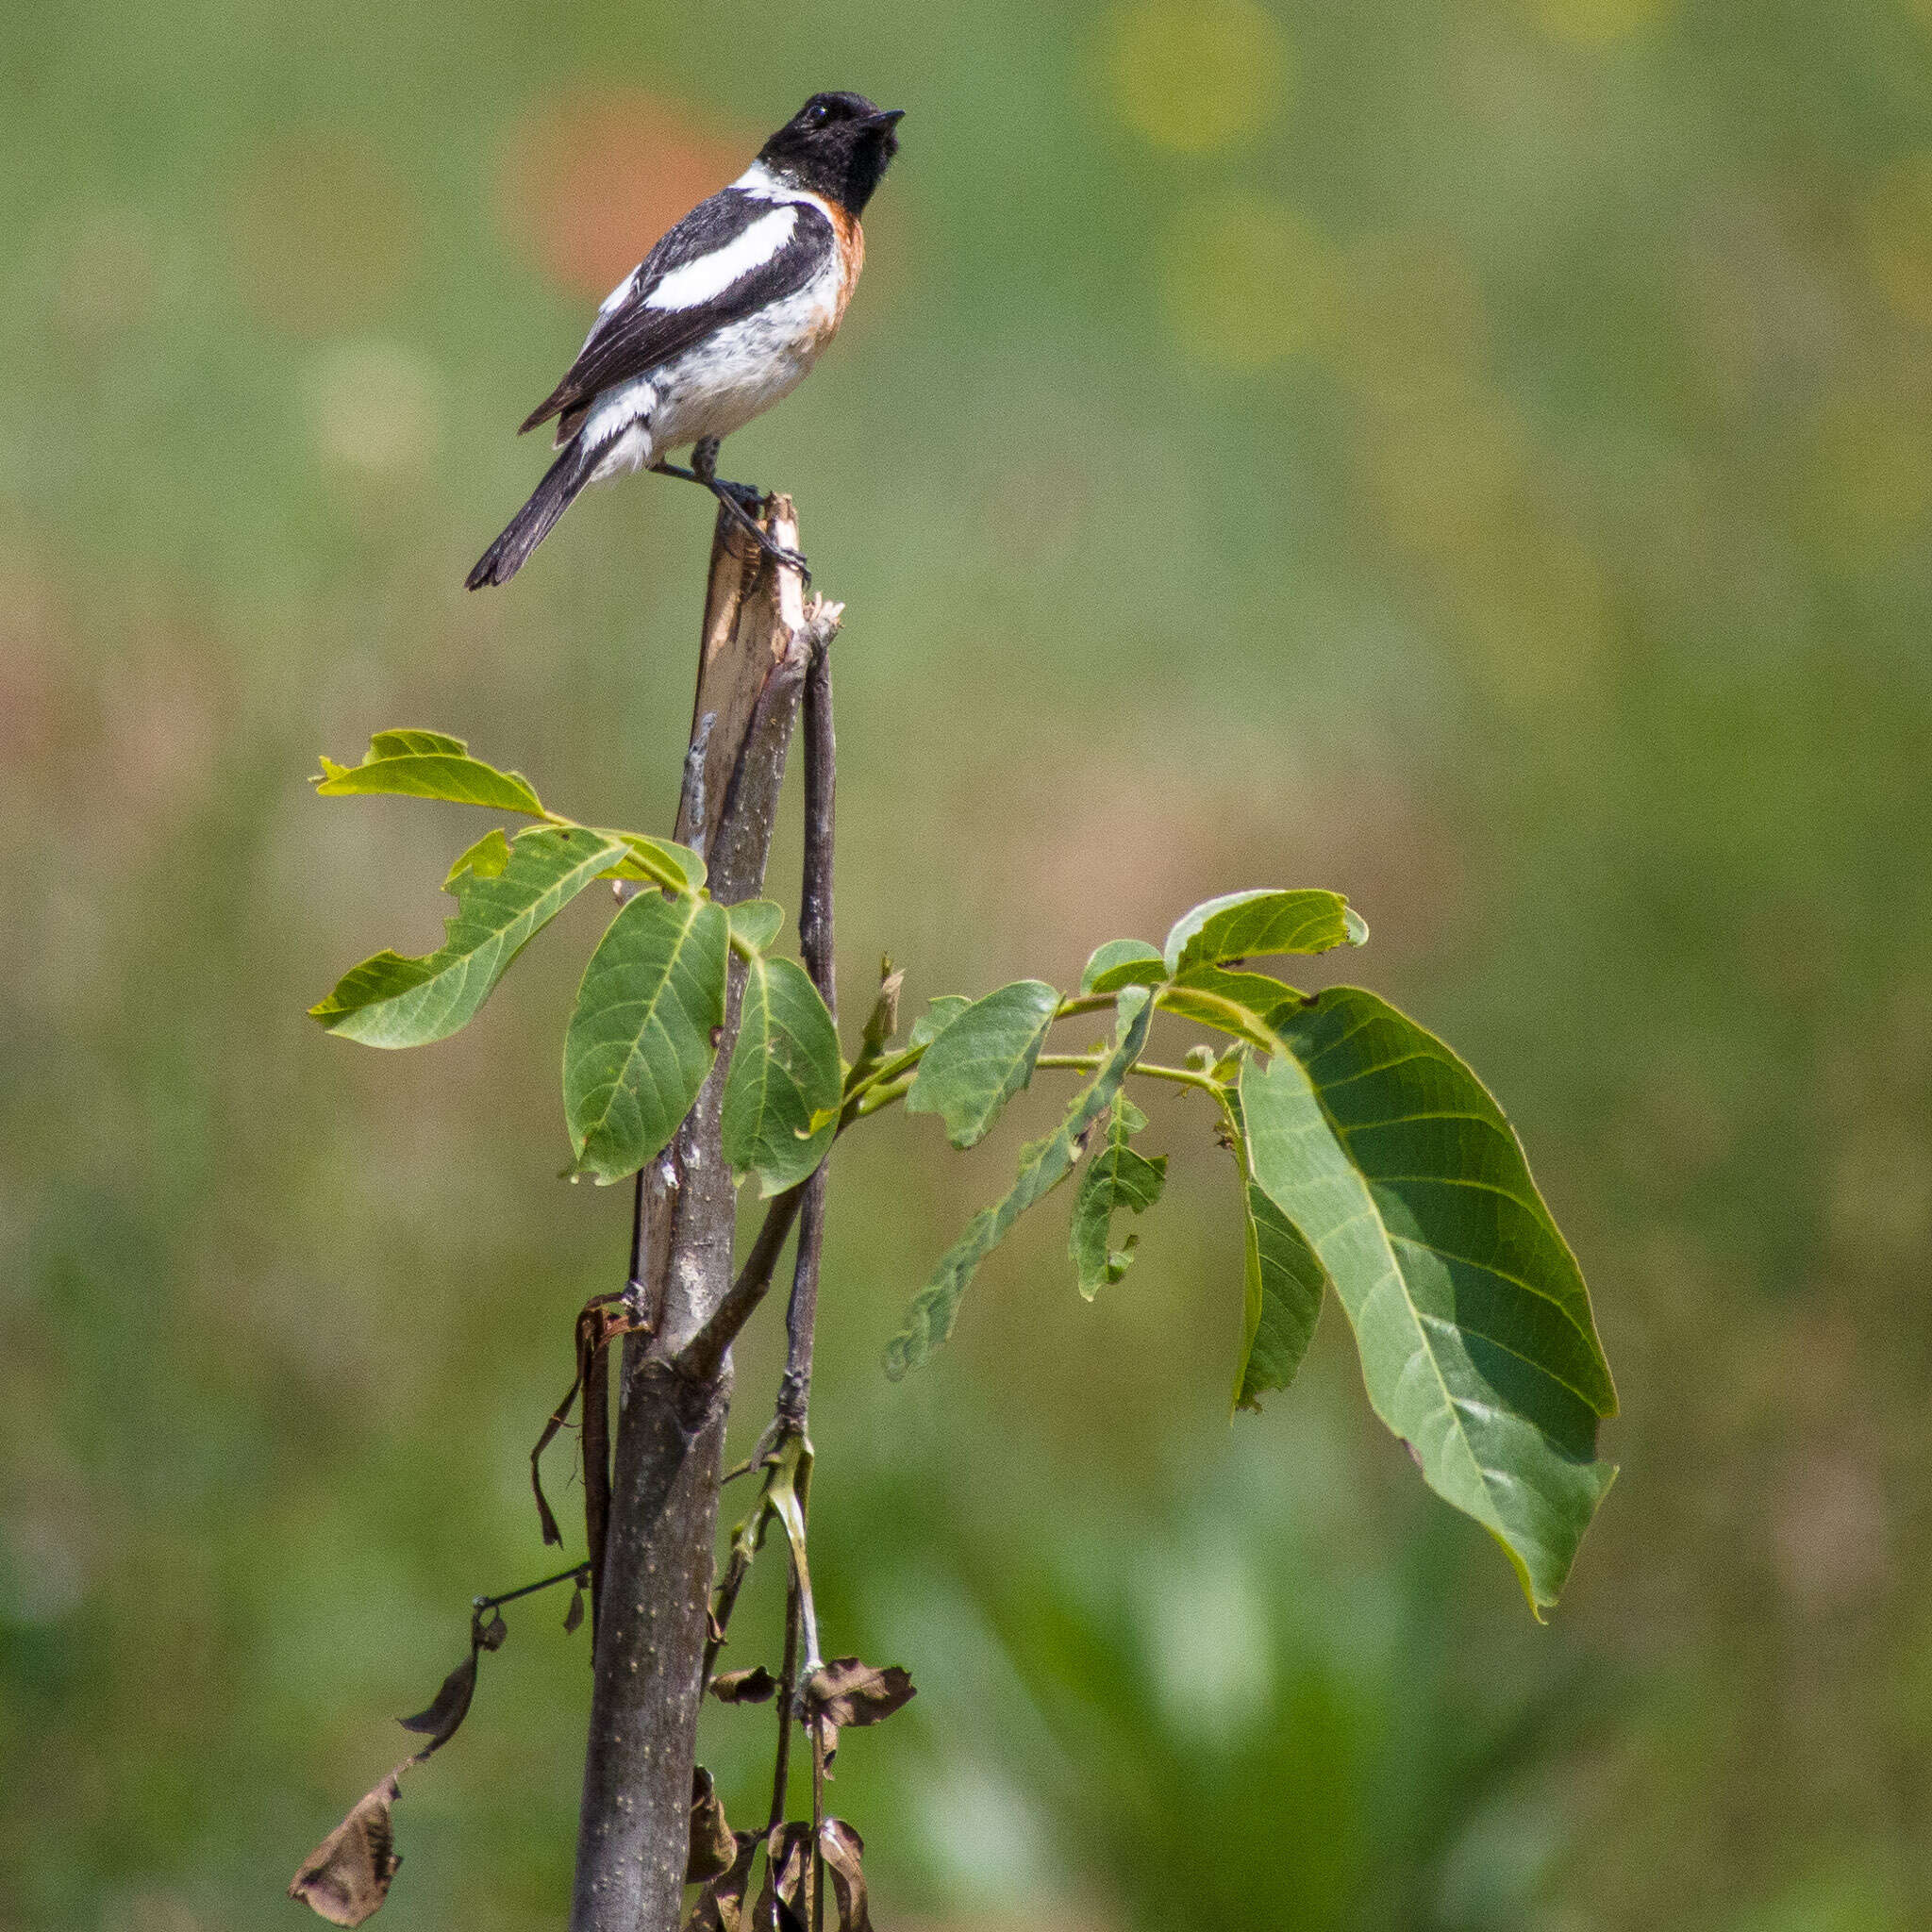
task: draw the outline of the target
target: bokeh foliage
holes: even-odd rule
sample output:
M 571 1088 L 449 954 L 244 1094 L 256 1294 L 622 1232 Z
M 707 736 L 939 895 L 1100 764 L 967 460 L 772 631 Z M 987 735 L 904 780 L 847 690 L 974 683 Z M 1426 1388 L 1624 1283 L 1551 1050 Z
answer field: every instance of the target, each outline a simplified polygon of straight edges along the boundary
M 1927 340 L 1932 306 L 1932 15 L 1919 0 L 1443 0 L 1443 4 L 820 7 L 743 18 L 658 5 L 284 8 L 75 1 L 0 25 L 0 1920 L 25 1927 L 193 1932 L 282 1910 L 280 1886 L 459 1650 L 467 1597 L 536 1573 L 523 1450 L 566 1379 L 570 1314 L 622 1265 L 624 1201 L 559 1185 L 554 1029 L 582 948 L 535 950 L 467 1033 L 423 1057 L 355 1055 L 300 1015 L 354 933 L 425 954 L 441 939 L 408 802 L 319 808 L 302 774 L 391 719 L 433 720 L 513 757 L 597 823 L 669 826 L 709 518 L 696 493 L 645 482 L 588 497 L 508 596 L 464 597 L 459 575 L 531 483 L 539 454 L 509 436 L 641 246 L 817 85 L 855 85 L 909 111 L 847 335 L 804 391 L 727 451 L 734 473 L 794 489 L 823 589 L 841 598 L 841 934 L 852 1001 L 889 947 L 914 1000 L 1037 972 L 1069 985 L 1096 932 L 1155 932 L 1204 892 L 1278 877 L 1333 882 L 1375 924 L 1375 983 L 1464 1050 L 1508 1108 L 1591 1277 L 1625 1406 L 1605 1446 L 1625 1472 L 1550 1631 L 1532 1631 L 1480 1535 L 1436 1506 L 1373 1422 L 1332 1310 L 1291 1399 L 1224 1428 L 1242 1260 L 1215 1162 L 1177 1159 L 1131 1274 L 1089 1305 L 1069 1291 L 1061 1225 L 1015 1230 L 933 1371 L 892 1387 L 875 1367 L 908 1279 L 1010 1171 L 1024 1109 L 966 1158 L 917 1122 L 840 1152 L 821 1350 L 814 1568 L 840 1646 L 911 1664 L 922 1698 L 841 1758 L 839 1806 L 865 1830 L 882 1915 L 1102 1926 L 1907 1927 L 1932 1905 L 1923 1769 L 1932 1725 L 1923 1289 L 1932 1244 Z M 567 1881 L 586 1676 L 581 1647 L 526 1608 L 461 1736 L 397 1813 L 410 1858 L 389 1924 L 508 1929 L 553 1922 Z M 1204 1110 L 1150 1103 L 1148 1152 L 1213 1151 Z M 763 1729 L 713 1718 L 727 1799 L 754 1780 Z M 775 1370 L 759 1340 L 741 1352 L 749 1419 Z

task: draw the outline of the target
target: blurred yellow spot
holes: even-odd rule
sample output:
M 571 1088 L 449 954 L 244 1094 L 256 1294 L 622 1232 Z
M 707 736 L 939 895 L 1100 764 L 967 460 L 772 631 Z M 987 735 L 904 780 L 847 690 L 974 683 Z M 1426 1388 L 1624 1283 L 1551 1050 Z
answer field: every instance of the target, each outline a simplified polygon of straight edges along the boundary
M 1353 397 L 1357 467 L 1374 521 L 1399 552 L 1414 561 L 1437 604 L 1485 658 L 1496 691 L 1524 704 L 1573 703 L 1586 696 L 1610 635 L 1610 607 L 1604 573 L 1583 535 L 1564 512 L 1555 469 L 1515 408 L 1488 374 L 1488 329 L 1479 288 L 1465 260 L 1437 237 L 1392 234 L 1357 242 L 1337 267 L 1335 324 L 1324 352 Z
M 1328 242 L 1286 204 L 1266 197 L 1241 194 L 1198 204 L 1184 213 L 1167 236 L 1163 267 L 1163 301 L 1173 333 L 1189 354 L 1210 365 L 1232 370 L 1257 370 L 1307 346 L 1325 325 L 1334 303 L 1333 250 Z
M 1821 543 L 1842 564 L 1855 567 L 1896 554 L 1922 527 L 1932 506 L 1932 449 L 1928 449 L 1924 422 L 1906 402 L 1866 397 L 1836 399 L 1824 408 L 1816 425 L 1807 477 L 1813 525 Z
M 1106 73 L 1118 110 L 1128 125 L 1157 146 L 1174 152 L 1199 154 L 1222 148 L 1260 129 L 1279 108 L 1289 81 L 1289 48 L 1279 23 L 1253 0 L 1136 0 L 1116 8 L 1109 23 Z
M 1932 153 L 1923 152 L 1893 164 L 1878 177 L 1866 203 L 1861 223 L 1863 245 L 1869 271 L 1884 296 L 1896 311 L 1914 323 L 1932 326 Z
M 1532 14 L 1541 25 L 1557 38 L 1590 45 L 1603 44 L 1647 26 L 1670 11 L 1674 0 L 1529 0 Z
M 418 468 L 437 441 L 439 408 L 435 371 L 419 356 L 398 344 L 379 340 L 341 343 L 325 350 L 310 368 L 307 388 L 311 423 L 321 453 L 330 462 L 375 477 Z

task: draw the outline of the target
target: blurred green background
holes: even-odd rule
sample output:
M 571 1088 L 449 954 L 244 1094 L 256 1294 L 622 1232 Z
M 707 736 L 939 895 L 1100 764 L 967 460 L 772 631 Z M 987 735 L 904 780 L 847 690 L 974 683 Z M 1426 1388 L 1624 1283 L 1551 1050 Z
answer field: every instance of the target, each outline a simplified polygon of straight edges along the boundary
M 402 801 L 317 803 L 304 775 L 393 724 L 459 731 L 593 820 L 668 827 L 683 743 L 709 513 L 696 492 L 648 479 L 591 493 L 508 591 L 458 587 L 540 472 L 511 430 L 579 341 L 596 298 L 821 86 L 907 108 L 902 157 L 869 216 L 871 265 L 844 337 L 811 383 L 727 448 L 725 470 L 796 495 L 826 594 L 849 601 L 839 647 L 841 936 L 849 1017 L 882 950 L 909 973 L 908 1011 L 1023 973 L 1071 980 L 1096 941 L 1156 938 L 1195 899 L 1253 885 L 1346 891 L 1375 928 L 1346 969 L 1439 1028 L 1485 1074 L 1519 1126 L 1593 1288 L 1625 1415 L 1606 1432 L 1624 1470 L 1547 1629 L 1533 1626 L 1501 1555 L 1425 1491 L 1369 1413 L 1332 1307 L 1300 1385 L 1229 1428 L 1240 1299 L 1231 1181 L 1199 1106 L 1156 1096 L 1170 1193 L 1119 1288 L 1087 1307 L 1051 1203 L 977 1286 L 932 1369 L 890 1386 L 879 1345 L 937 1254 L 1056 1106 L 955 1158 L 933 1123 L 891 1116 L 841 1149 L 834 1189 L 818 1400 L 816 1557 L 833 1648 L 907 1663 L 923 1688 L 903 1718 L 851 1739 L 833 1792 L 865 1836 L 882 1924 L 985 1932 L 1191 1927 L 1888 1932 L 1932 1923 L 1932 4 L 1928 0 L 1132 0 L 808 8 L 68 0 L 10 8 L 0 26 L 0 1927 L 156 1932 L 313 1923 L 279 1895 L 300 1857 L 400 1752 L 391 1720 L 461 1656 L 467 1601 L 544 1569 L 523 1459 L 567 1378 L 571 1318 L 620 1280 L 628 1191 L 568 1188 L 555 1176 L 562 1015 L 601 909 L 587 894 L 459 1040 L 386 1057 L 329 1039 L 302 1009 L 353 959 L 438 935 L 447 858 L 484 827 Z M 513 1932 L 562 1923 L 589 1682 L 560 1600 L 517 1606 L 463 1735 L 406 1790 L 383 1924 Z M 770 1713 L 707 1717 L 706 1754 L 747 1814 L 758 1799 Z M 741 1442 L 776 1378 L 771 1315 L 741 1354 Z M 774 1627 L 768 1563 L 733 1642 L 749 1663 Z

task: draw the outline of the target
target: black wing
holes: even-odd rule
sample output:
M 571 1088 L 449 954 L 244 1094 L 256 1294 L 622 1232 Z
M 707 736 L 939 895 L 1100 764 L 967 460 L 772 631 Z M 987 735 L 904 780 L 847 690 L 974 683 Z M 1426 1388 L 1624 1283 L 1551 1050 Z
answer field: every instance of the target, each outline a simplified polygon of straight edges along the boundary
M 804 287 L 838 245 L 831 223 L 811 202 L 779 202 L 727 188 L 697 207 L 664 235 L 602 309 L 575 362 L 555 390 L 521 425 L 520 434 L 557 415 L 583 410 L 598 393 L 646 373 L 698 341 L 718 326 Z M 791 229 L 772 252 L 745 256 L 742 271 L 720 287 L 702 277 L 703 293 L 686 304 L 652 307 L 652 299 L 677 272 L 699 267 L 708 257 L 721 256 L 721 271 L 733 261 L 729 254 L 758 224 L 790 214 Z

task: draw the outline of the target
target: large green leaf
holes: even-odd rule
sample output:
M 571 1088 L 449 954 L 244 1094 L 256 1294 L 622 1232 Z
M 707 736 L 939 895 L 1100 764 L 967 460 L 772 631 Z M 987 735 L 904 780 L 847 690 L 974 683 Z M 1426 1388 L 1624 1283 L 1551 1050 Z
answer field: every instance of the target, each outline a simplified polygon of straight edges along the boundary
M 795 961 L 758 955 L 747 967 L 737 1042 L 727 1074 L 723 1103 L 723 1146 L 725 1158 L 735 1171 L 756 1173 L 766 1196 L 782 1191 L 814 1172 L 837 1131 L 841 1082 L 839 1045 L 832 1017 L 808 973 Z
M 1374 1409 L 1412 1448 L 1432 1489 L 1490 1529 L 1509 1555 L 1534 1608 L 1554 1603 L 1594 1511 L 1616 1472 L 1594 1457 L 1597 1419 L 1615 1413 L 1615 1395 L 1579 1270 L 1538 1193 L 1509 1123 L 1472 1072 L 1441 1042 L 1374 995 L 1355 988 L 1330 989 L 1280 1023 L 1291 1055 L 1244 1068 L 1240 1089 L 1255 1180 L 1319 1256 L 1353 1324 Z
M 1226 895 L 1197 906 L 1176 922 L 1165 941 L 1164 958 L 1170 974 L 1181 974 L 1192 967 L 1283 953 L 1314 954 L 1346 943 L 1358 944 L 1368 939 L 1367 925 L 1340 894 L 1319 890 L 1282 891 L 1257 890 Z
M 1152 1000 L 1130 989 L 1119 1002 L 1119 1035 L 1116 1047 L 1091 1083 L 1075 1096 L 1064 1120 L 1053 1133 L 1023 1148 L 1015 1185 L 1003 1200 L 976 1215 L 911 1302 L 902 1329 L 888 1345 L 885 1357 L 886 1374 L 895 1381 L 909 1369 L 922 1365 L 950 1337 L 963 1293 L 988 1253 L 1002 1240 L 1021 1214 L 1065 1179 L 1076 1158 L 1079 1140 L 1110 1105 L 1145 1043 L 1153 1014 Z
M 532 787 L 520 774 L 501 771 L 470 756 L 464 740 L 417 729 L 375 733 L 363 761 L 356 767 L 341 767 L 324 756 L 322 776 L 316 781 L 318 795 L 399 794 L 483 807 L 540 818 L 547 815 Z
M 1306 1355 L 1319 1318 L 1325 1275 L 1322 1263 L 1303 1237 L 1253 1179 L 1238 1094 L 1227 1095 L 1235 1158 L 1243 1200 L 1244 1300 L 1242 1336 L 1232 1401 L 1236 1408 L 1258 1409 L 1260 1394 L 1290 1388 Z
M 1027 1087 L 1049 1026 L 1058 1008 L 1059 995 L 1054 988 L 1037 980 L 1022 980 L 998 989 L 957 1014 L 926 1049 L 905 1102 L 908 1112 L 940 1112 L 953 1146 L 962 1149 L 973 1146 L 988 1132 L 1012 1095 Z
M 1072 1212 L 1069 1247 L 1081 1294 L 1091 1300 L 1100 1288 L 1121 1280 L 1131 1262 L 1136 1239 L 1131 1236 L 1120 1251 L 1111 1249 L 1111 1218 L 1118 1208 L 1138 1215 L 1157 1204 L 1163 1189 L 1168 1157 L 1143 1158 L 1129 1145 L 1129 1137 L 1146 1126 L 1146 1116 L 1121 1092 L 1114 1099 L 1106 1138 L 1083 1174 Z
M 536 827 L 525 831 L 511 843 L 498 831 L 485 836 L 458 858 L 445 886 L 458 899 L 458 910 L 446 922 L 444 944 L 431 955 L 408 958 L 386 950 L 354 967 L 310 1012 L 326 1029 L 373 1046 L 397 1048 L 425 1044 L 456 1032 L 473 1017 L 523 946 L 601 872 L 620 847 L 606 838 L 580 828 Z
M 714 1035 L 724 1016 L 729 923 L 724 907 L 694 896 L 674 899 L 651 891 L 631 898 L 613 920 L 586 968 L 565 1036 L 562 1076 L 567 1121 L 579 1169 L 607 1183 L 632 1174 L 666 1145 L 694 1101 L 715 1057 Z

